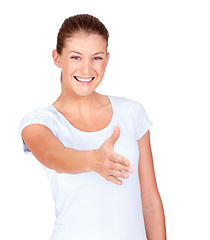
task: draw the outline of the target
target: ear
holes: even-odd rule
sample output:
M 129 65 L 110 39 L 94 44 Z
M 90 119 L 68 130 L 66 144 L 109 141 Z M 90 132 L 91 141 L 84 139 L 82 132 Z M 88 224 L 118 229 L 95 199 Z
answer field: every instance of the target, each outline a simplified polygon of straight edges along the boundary
M 106 62 L 107 60 L 106 65 L 107 66 L 108 65 L 110 54 L 108 51 L 106 54 Z
M 55 65 L 60 68 L 61 68 L 60 60 L 60 56 L 55 48 L 52 53 L 53 60 Z

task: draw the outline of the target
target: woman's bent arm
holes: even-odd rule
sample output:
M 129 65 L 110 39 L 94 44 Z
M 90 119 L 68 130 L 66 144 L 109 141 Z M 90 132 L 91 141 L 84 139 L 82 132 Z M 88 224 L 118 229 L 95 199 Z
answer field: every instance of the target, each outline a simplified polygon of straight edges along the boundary
M 118 127 L 116 127 L 111 137 L 105 141 L 103 145 L 99 149 L 90 151 L 80 151 L 70 148 L 65 147 L 61 141 L 52 133 L 52 131 L 45 126 L 40 124 L 32 124 L 24 128 L 22 132 L 22 137 L 25 143 L 36 158 L 45 166 L 49 168 L 54 170 L 59 173 L 65 173 L 74 174 L 95 171 L 107 180 L 111 181 L 117 184 L 121 185 L 123 182 L 118 179 L 119 177 L 128 178 L 128 173 L 132 172 L 129 161 L 123 157 L 113 152 L 114 144 L 119 137 L 120 133 Z
M 146 232 L 148 240 L 166 240 L 166 232 L 164 212 L 162 203 L 157 186 L 156 181 L 151 148 L 150 143 L 150 136 L 149 131 L 138 141 L 139 147 L 139 175 L 141 187 L 142 202 L 144 218 L 145 222 Z

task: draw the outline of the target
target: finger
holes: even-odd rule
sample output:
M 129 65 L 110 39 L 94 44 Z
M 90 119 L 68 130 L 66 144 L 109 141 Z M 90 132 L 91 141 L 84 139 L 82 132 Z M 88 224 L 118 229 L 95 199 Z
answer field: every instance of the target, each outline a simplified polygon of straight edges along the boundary
M 122 165 L 129 166 L 130 165 L 130 161 L 122 156 L 118 154 L 114 153 L 113 152 L 111 159 L 113 161 L 117 163 L 124 164 Z
M 111 144 L 113 146 L 119 137 L 120 135 L 120 130 L 118 126 L 117 125 L 114 129 L 114 131 L 111 137 L 107 140 L 108 144 Z
M 120 171 L 112 169 L 109 171 L 111 176 L 113 176 L 117 178 L 125 178 L 125 179 L 129 177 L 129 174 L 125 172 Z
M 119 163 L 113 162 L 113 163 L 110 168 L 118 171 L 124 171 L 129 173 L 133 173 L 133 169 L 129 166 L 125 166 L 125 165 Z
M 118 185 L 122 185 L 124 183 L 122 181 L 111 175 L 107 177 L 107 180 L 112 182 Z

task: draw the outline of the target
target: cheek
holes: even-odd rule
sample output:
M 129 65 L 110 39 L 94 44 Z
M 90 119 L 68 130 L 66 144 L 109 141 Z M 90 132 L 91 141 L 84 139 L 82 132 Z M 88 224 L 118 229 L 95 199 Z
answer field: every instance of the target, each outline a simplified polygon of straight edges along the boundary
M 72 63 L 70 64 L 66 64 L 63 68 L 62 70 L 68 73 L 69 74 L 73 74 L 78 68 L 78 64 Z
M 101 73 L 99 74 L 104 74 L 104 73 L 106 69 L 106 64 L 104 63 L 102 64 L 101 64 L 97 66 L 96 67 L 97 71 Z

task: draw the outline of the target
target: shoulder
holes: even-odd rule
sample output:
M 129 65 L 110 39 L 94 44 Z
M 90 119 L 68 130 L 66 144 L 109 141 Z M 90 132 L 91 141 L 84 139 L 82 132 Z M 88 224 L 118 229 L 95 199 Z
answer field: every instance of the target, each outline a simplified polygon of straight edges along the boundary
M 53 131 L 54 127 L 54 119 L 55 119 L 52 106 L 50 105 L 46 107 L 40 107 L 35 109 L 29 113 L 25 115 L 22 119 L 20 123 L 20 132 L 22 132 L 23 128 L 24 128 L 29 125 L 34 124 L 41 124 L 46 126 L 51 130 Z
M 53 118 L 53 108 L 52 110 L 51 105 L 50 105 L 46 107 L 40 107 L 35 109 L 27 114 L 23 117 L 22 121 L 32 119 L 30 120 L 35 119 L 40 119 L 41 121 L 41 119 L 45 120 L 43 119 L 47 119 L 49 120 Z
M 120 109 L 133 112 L 135 113 L 140 112 L 144 112 L 145 110 L 142 104 L 134 100 L 123 97 L 111 96 L 109 96 L 110 101 L 113 103 L 116 108 L 117 106 L 119 110 Z

